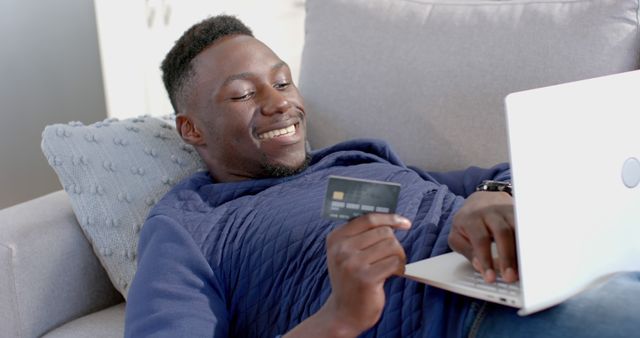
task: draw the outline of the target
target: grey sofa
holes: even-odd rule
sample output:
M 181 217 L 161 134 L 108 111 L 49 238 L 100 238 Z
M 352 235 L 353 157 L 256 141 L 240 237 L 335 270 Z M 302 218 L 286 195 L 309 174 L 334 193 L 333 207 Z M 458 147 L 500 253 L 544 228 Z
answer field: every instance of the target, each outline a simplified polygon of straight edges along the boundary
M 459 169 L 471 165 L 485 166 L 508 160 L 502 98 L 510 92 L 636 69 L 640 66 L 639 0 L 513 0 L 509 1 L 473 0 L 307 0 L 306 35 L 299 86 L 306 100 L 311 146 L 317 148 L 354 137 L 373 137 L 387 139 L 407 163 L 435 170 Z M 121 295 L 115 290 L 79 226 L 65 191 L 59 191 L 0 211 L 0 337 L 116 337 L 122 335 L 125 304 Z

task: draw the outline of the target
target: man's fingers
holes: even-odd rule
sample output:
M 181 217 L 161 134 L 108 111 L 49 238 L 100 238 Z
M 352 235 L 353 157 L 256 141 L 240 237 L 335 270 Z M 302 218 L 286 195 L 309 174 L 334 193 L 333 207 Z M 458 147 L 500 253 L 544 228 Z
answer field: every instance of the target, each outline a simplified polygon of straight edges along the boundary
M 500 207 L 501 211 L 500 213 L 504 218 L 511 228 L 515 229 L 515 216 L 514 209 L 513 205 L 505 205 Z
M 377 227 L 385 226 L 402 229 L 408 229 L 411 224 L 407 218 L 394 214 L 369 213 L 358 217 L 346 223 L 332 232 L 332 237 L 348 237 L 353 236 Z
M 504 280 L 508 282 L 513 282 L 517 279 L 516 274 L 517 263 L 516 255 L 514 231 L 504 218 L 497 216 L 487 220 L 487 224 L 493 236 L 496 245 L 499 264 L 494 266 L 499 269 Z
M 394 256 L 398 257 L 401 261 L 406 261 L 406 256 L 403 248 L 395 238 L 390 238 L 378 242 L 375 244 L 360 252 L 367 264 L 372 265 L 376 264 L 379 261 L 386 259 L 387 257 Z
M 495 272 L 493 269 L 493 261 L 491 251 L 491 247 L 492 237 L 488 229 L 484 223 L 480 222 L 472 226 L 467 227 L 467 233 L 473 248 L 473 256 L 472 263 L 477 270 L 479 267 L 483 275 L 486 282 L 491 282 L 495 281 Z
M 450 248 L 455 251 L 463 255 L 471 262 L 473 258 L 473 249 L 471 244 L 467 238 L 463 236 L 458 232 L 451 232 L 448 239 L 448 243 Z
M 454 217 L 451 234 L 449 236 L 449 244 L 451 248 L 467 257 L 471 262 L 476 270 L 482 273 L 486 282 L 495 282 L 496 274 L 495 268 L 500 271 L 505 281 L 517 281 L 517 255 L 515 247 L 515 235 L 513 201 L 507 194 L 501 193 L 478 192 L 471 195 Z M 494 264 L 491 246 L 492 241 L 496 243 L 498 262 Z
M 379 283 L 383 282 L 388 278 L 395 274 L 399 275 L 404 273 L 404 269 L 406 261 L 400 257 L 393 255 L 395 256 L 390 256 L 376 262 L 370 266 L 367 272 L 367 278 L 374 283 Z
M 329 261 L 341 265 L 346 264 L 350 267 L 352 264 L 359 265 L 367 265 L 383 258 L 394 254 L 404 259 L 404 251 L 393 232 L 392 227 L 410 227 L 410 222 L 405 218 L 400 216 L 389 214 L 369 214 L 357 218 L 334 230 L 327 236 L 327 252 Z M 366 251 L 365 255 L 362 251 Z
M 349 254 L 336 253 L 334 262 L 339 271 L 346 272 L 348 275 L 358 279 L 363 283 L 369 285 L 379 283 L 394 274 L 399 274 L 403 272 L 406 260 L 406 256 L 403 248 L 395 237 L 385 239 L 378 242 L 364 250 L 349 250 Z
M 358 250 L 363 250 L 381 241 L 388 239 L 396 239 L 395 234 L 390 226 L 378 226 L 380 227 L 375 227 L 368 230 L 359 234 L 355 235 L 345 239 L 345 243 Z

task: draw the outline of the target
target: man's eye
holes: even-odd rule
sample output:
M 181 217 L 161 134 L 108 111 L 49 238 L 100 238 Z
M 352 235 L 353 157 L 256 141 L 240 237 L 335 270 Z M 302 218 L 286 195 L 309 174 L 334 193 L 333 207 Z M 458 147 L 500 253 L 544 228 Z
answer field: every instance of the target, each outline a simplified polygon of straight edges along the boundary
M 276 83 L 274 86 L 274 88 L 279 89 L 284 89 L 290 86 L 292 84 L 289 82 L 282 82 L 280 83 Z
M 241 101 L 246 100 L 252 97 L 253 93 L 254 92 L 249 92 L 245 94 L 239 96 L 231 97 L 231 100 L 236 101 Z

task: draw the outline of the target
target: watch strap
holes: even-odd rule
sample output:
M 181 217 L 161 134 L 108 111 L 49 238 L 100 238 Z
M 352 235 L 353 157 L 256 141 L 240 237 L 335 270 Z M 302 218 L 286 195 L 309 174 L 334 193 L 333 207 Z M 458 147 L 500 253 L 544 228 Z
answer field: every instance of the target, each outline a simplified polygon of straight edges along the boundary
M 505 192 L 512 196 L 513 187 L 512 189 L 512 183 L 505 181 L 485 180 L 476 187 L 476 191 L 482 191 L 501 192 Z

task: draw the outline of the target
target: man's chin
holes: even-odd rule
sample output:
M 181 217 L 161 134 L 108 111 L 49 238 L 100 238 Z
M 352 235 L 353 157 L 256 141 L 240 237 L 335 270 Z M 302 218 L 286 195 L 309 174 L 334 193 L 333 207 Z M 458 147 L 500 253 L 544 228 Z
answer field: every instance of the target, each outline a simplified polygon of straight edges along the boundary
M 296 175 L 302 172 L 308 168 L 311 158 L 311 156 L 307 153 L 305 153 L 305 156 L 302 162 L 298 165 L 291 166 L 278 163 L 262 163 L 262 176 L 266 178 L 267 177 L 286 177 Z

